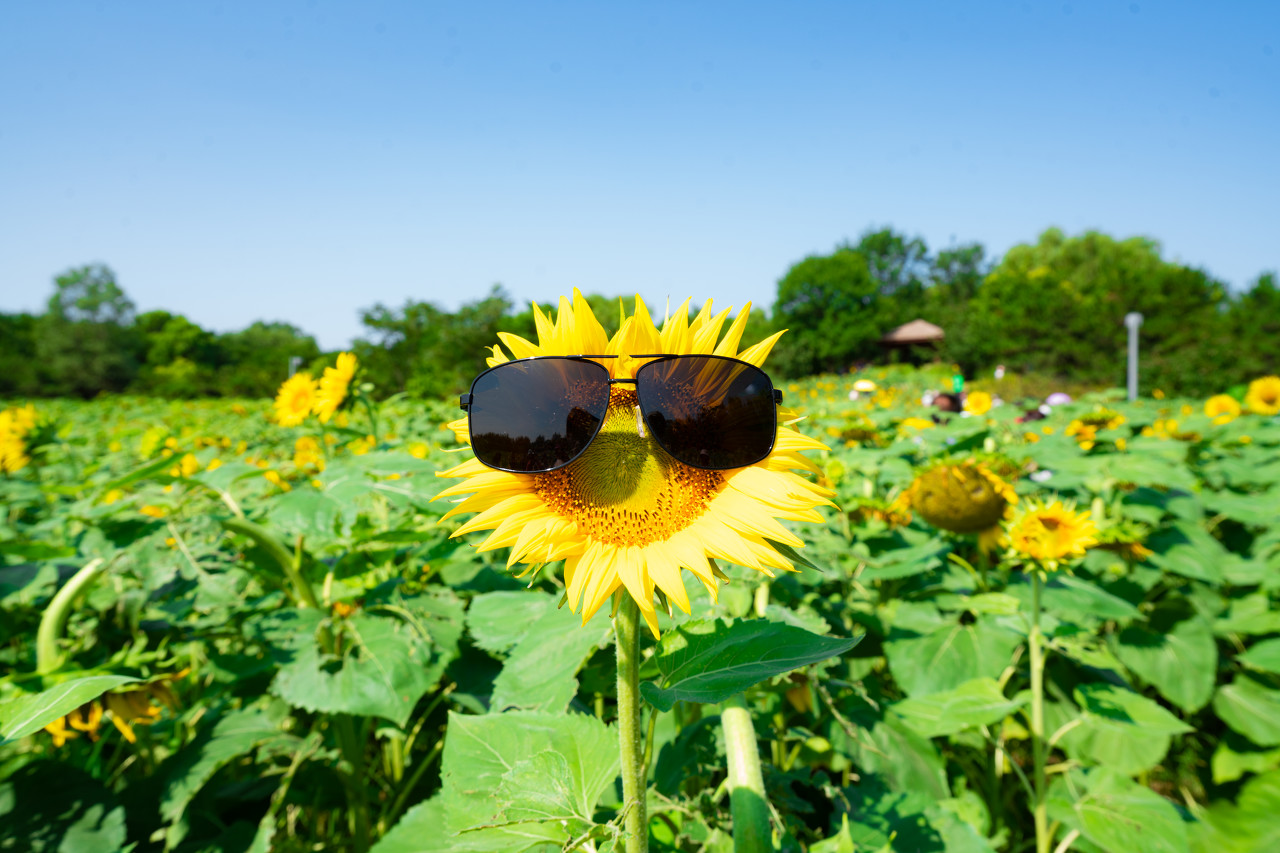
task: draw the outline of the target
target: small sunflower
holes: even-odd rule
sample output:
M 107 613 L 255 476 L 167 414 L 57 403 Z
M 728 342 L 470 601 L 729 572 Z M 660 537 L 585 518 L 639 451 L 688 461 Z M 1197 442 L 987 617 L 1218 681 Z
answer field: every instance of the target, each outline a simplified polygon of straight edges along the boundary
M 1273 415 L 1280 414 L 1280 376 L 1267 376 L 1252 381 L 1248 387 L 1244 402 L 1246 407 L 1252 412 L 1263 415 Z
M 1086 549 L 1096 544 L 1098 531 L 1088 512 L 1076 512 L 1074 505 L 1055 499 L 1047 502 L 1030 502 L 1019 511 L 1008 525 L 1007 540 L 1012 551 L 1020 558 L 1036 560 L 1047 569 L 1056 569 L 1058 561 L 1083 556 Z
M 962 462 L 939 464 L 919 474 L 902 496 L 901 501 L 933 526 L 955 533 L 980 533 L 998 526 L 1018 500 L 1012 486 L 983 463 L 968 458 Z
M 1220 394 L 1209 398 L 1206 402 L 1204 408 L 1204 414 L 1212 418 L 1215 424 L 1222 424 L 1227 423 L 1239 416 L 1243 410 L 1240 403 L 1230 396 L 1225 394 Z
M 296 440 L 293 461 L 295 466 L 299 469 L 314 468 L 322 472 L 326 466 L 320 443 L 314 436 L 302 436 Z
M 29 404 L 24 407 L 13 407 L 0 411 L 0 472 L 13 473 L 27 466 L 30 462 L 28 438 L 35 427 L 38 419 L 35 407 Z
M 295 426 L 301 424 L 312 411 L 316 402 L 317 384 L 308 372 L 299 372 L 285 381 L 280 388 L 273 405 L 276 413 L 278 423 L 282 426 Z
M 898 423 L 898 428 L 900 431 L 909 430 L 921 431 L 927 429 L 931 429 L 935 427 L 934 422 L 928 419 L 914 416 L 906 418 Z
M 490 469 L 473 458 L 437 476 L 462 479 L 438 497 L 469 495 L 445 516 L 479 512 L 452 535 L 492 530 L 478 550 L 511 547 L 508 566 L 523 562 L 533 568 L 563 559 L 568 606 L 586 621 L 620 588 L 633 598 L 654 635 L 657 631 L 655 592 L 687 613 L 691 609 L 681 572 L 688 569 L 715 597 L 722 574 L 713 560 L 726 560 L 773 577 L 775 570 L 794 571 L 794 565 L 773 543 L 800 548 L 804 543 L 777 520 L 821 522 L 816 506 L 832 506 L 832 493 L 797 474 L 819 470 L 799 452 L 826 446 L 790 428 L 799 418 L 790 409 L 780 408 L 776 443 L 770 455 L 752 466 L 724 471 L 702 470 L 683 465 L 666 454 L 649 434 L 638 435 L 635 424 L 636 391 L 614 384 L 605 421 L 589 448 L 569 466 L 547 473 L 519 474 Z M 674 311 L 659 332 L 641 298 L 612 339 L 608 336 L 577 289 L 571 301 L 562 297 L 555 321 L 533 306 L 538 342 L 499 332 L 500 340 L 515 358 L 549 355 L 615 354 L 623 357 L 600 360 L 614 378 L 630 378 L 642 363 L 626 356 L 631 353 L 710 354 L 730 356 L 760 367 L 781 333 L 738 351 L 751 306 L 744 308 L 721 338 L 730 310 L 713 313 L 709 300 L 691 322 L 687 301 Z M 467 441 L 468 423 L 466 417 L 448 425 L 461 441 Z M 493 367 L 510 359 L 497 345 L 487 363 Z
M 993 405 L 993 399 L 989 393 L 981 391 L 972 391 L 966 397 L 964 403 L 964 410 L 974 415 L 981 415 L 990 411 Z
M 313 409 L 321 423 L 327 423 L 347 397 L 348 390 L 358 365 L 356 356 L 348 351 L 338 355 L 335 367 L 326 367 L 319 382 Z

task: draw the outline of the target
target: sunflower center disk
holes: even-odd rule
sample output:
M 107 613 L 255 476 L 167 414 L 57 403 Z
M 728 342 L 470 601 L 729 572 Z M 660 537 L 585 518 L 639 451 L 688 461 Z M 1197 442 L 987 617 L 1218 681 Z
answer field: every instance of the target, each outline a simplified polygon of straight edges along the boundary
M 665 453 L 646 429 L 644 438 L 639 435 L 634 410 L 637 402 L 634 390 L 613 389 L 609 409 L 601 430 L 583 455 L 566 468 L 534 477 L 534 490 L 554 512 L 575 522 L 581 532 L 603 543 L 619 546 L 642 546 L 665 540 L 701 517 L 723 482 L 722 473 L 686 467 Z

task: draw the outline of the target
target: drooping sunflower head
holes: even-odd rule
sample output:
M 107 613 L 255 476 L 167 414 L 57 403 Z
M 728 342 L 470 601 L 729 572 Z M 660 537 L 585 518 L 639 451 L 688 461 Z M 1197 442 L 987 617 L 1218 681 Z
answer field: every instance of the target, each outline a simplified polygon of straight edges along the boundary
M 997 527 L 1018 499 L 1012 486 L 983 463 L 973 459 L 937 464 L 919 474 L 902 496 L 902 502 L 931 525 L 954 533 L 977 533 Z
M 547 473 L 521 474 L 490 469 L 474 458 L 438 475 L 462 480 L 441 492 L 440 497 L 465 496 L 449 514 L 478 513 L 453 534 L 492 531 L 478 547 L 484 551 L 510 546 L 509 567 L 521 562 L 533 568 L 563 559 L 568 605 L 586 621 L 619 589 L 634 598 L 652 631 L 657 634 L 655 597 L 689 612 L 690 604 L 681 573 L 688 569 L 715 598 L 721 573 L 713 560 L 720 559 L 773 575 L 776 570 L 793 571 L 794 565 L 773 543 L 802 548 L 803 543 L 778 520 L 822 521 L 815 507 L 831 504 L 832 492 L 799 475 L 818 470 L 800 451 L 826 447 L 792 428 L 798 417 L 788 409 L 780 408 L 773 452 L 752 466 L 716 472 L 690 467 L 669 456 L 647 430 L 637 430 L 636 395 L 631 386 L 612 385 L 605 421 L 587 449 L 569 465 Z M 691 321 L 687 300 L 658 329 L 640 297 L 613 337 L 608 336 L 577 289 L 572 300 L 562 298 L 554 321 L 534 305 L 537 342 L 504 332 L 487 363 L 492 367 L 514 358 L 586 354 L 617 355 L 600 361 L 615 379 L 631 378 L 646 361 L 632 356 L 642 353 L 721 355 L 761 366 L 781 332 L 739 351 L 749 312 L 749 304 L 724 330 L 732 309 L 714 313 L 709 300 Z M 448 424 L 460 441 L 468 442 L 468 422 L 466 418 Z
M 301 424 L 311 412 L 314 407 L 316 399 L 316 383 L 308 372 L 298 372 L 286 380 L 280 387 L 273 405 L 278 423 L 282 426 L 295 426 Z
M 1245 405 L 1251 412 L 1264 415 L 1273 415 L 1280 414 L 1280 376 L 1267 376 L 1255 380 L 1250 383 L 1245 398 Z
M 1048 570 L 1056 569 L 1060 561 L 1084 556 L 1085 550 L 1097 543 L 1098 530 L 1087 511 L 1076 512 L 1074 506 L 1055 498 L 1048 501 L 1030 502 L 1017 512 L 1008 527 L 1007 538 L 1011 551 L 1019 558 L 1035 560 Z

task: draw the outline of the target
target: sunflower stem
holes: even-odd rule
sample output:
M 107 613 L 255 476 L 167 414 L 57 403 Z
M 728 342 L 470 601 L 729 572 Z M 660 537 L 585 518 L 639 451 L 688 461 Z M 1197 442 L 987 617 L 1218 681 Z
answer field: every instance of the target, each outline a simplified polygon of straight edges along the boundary
M 623 593 L 621 606 L 615 617 L 617 668 L 617 699 L 621 768 L 623 787 L 623 810 L 625 814 L 626 853 L 648 853 L 648 829 L 646 795 L 646 773 L 641 725 L 641 699 L 639 691 L 639 607 L 630 595 Z
M 728 766 L 728 783 L 730 792 L 735 853 L 764 853 L 773 850 L 768 801 L 764 787 L 757 741 L 750 714 L 743 694 L 738 694 L 726 701 L 721 714 L 721 723 L 724 735 Z
M 102 558 L 95 558 L 82 567 L 54 596 L 42 615 L 37 632 L 37 672 L 42 675 L 53 672 L 61 665 L 63 658 L 59 648 L 59 641 L 62 636 L 75 600 L 107 567 Z
M 1032 573 L 1032 622 L 1028 637 L 1031 689 L 1031 727 L 1033 758 L 1034 810 L 1034 821 L 1037 853 L 1049 853 L 1051 841 L 1047 820 L 1047 807 L 1045 794 L 1046 780 L 1046 744 L 1044 734 L 1044 698 L 1043 691 L 1044 657 L 1040 624 L 1042 582 L 1038 565 Z

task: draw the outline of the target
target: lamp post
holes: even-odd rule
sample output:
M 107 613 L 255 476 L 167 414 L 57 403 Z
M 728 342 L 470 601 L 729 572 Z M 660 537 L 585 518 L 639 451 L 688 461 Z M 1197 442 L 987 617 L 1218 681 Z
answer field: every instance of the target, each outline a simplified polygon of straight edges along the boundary
M 1129 401 L 1133 401 L 1137 398 L 1138 390 L 1138 332 L 1143 322 L 1143 315 L 1138 312 L 1130 312 L 1125 315 L 1124 322 L 1128 330 L 1127 396 Z

